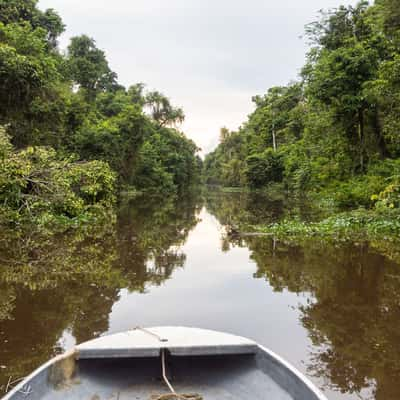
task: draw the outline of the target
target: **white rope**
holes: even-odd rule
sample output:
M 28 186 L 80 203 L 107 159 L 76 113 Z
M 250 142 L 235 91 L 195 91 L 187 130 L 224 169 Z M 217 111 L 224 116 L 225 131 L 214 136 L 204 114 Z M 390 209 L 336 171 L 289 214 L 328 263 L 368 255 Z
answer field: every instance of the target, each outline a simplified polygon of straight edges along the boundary
M 152 396 L 152 400 L 172 400 L 176 399 L 181 400 L 203 400 L 202 396 L 196 393 L 189 393 L 179 394 L 175 391 L 173 387 L 169 381 L 166 374 L 166 362 L 165 364 L 166 349 L 161 349 L 161 356 L 162 376 L 165 383 L 168 387 L 171 393 Z
M 161 342 L 166 342 L 169 340 L 167 339 L 162 337 L 153 332 L 148 329 L 138 326 L 132 329 L 135 330 L 139 330 L 152 336 L 156 338 Z
M 161 352 L 162 373 L 162 378 L 163 376 L 164 381 L 170 390 L 175 396 L 176 394 L 176 393 L 174 389 L 170 383 L 166 375 L 165 360 L 165 349 L 162 349 Z
M 161 347 L 161 357 L 162 377 L 165 383 L 169 389 L 171 393 L 152 396 L 152 399 L 157 400 L 172 400 L 176 399 L 181 400 L 202 400 L 202 396 L 196 393 L 192 394 L 180 394 L 176 393 L 173 387 L 169 381 L 167 377 L 166 370 L 166 360 L 165 362 L 166 354 L 166 349 Z M 145 333 L 154 337 L 161 342 L 166 342 L 169 340 L 166 338 L 164 338 L 151 331 L 148 329 L 138 326 L 132 329 L 135 330 L 139 330 Z

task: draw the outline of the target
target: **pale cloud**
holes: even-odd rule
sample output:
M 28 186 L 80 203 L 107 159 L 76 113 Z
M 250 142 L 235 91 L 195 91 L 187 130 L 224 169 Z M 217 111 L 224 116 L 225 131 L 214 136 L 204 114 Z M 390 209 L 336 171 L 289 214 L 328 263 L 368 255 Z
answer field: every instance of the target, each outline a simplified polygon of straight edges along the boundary
M 39 0 L 40 8 L 53 8 L 59 12 L 68 28 L 61 40 L 61 47 L 66 48 L 69 37 L 85 33 L 94 38 L 106 53 L 112 69 L 117 72 L 120 82 L 126 86 L 138 82 L 145 82 L 148 88 L 160 90 L 170 97 L 173 103 L 185 109 L 186 119 L 183 129 L 206 153 L 217 145 L 220 126 L 225 126 L 235 130 L 252 110 L 251 96 L 263 93 L 271 86 L 285 84 L 296 78 L 303 63 L 307 49 L 305 40 L 300 38 L 304 31 L 304 25 L 315 20 L 319 9 L 335 8 L 341 4 L 341 0 L 250 0 L 244 1 L 220 0 Z

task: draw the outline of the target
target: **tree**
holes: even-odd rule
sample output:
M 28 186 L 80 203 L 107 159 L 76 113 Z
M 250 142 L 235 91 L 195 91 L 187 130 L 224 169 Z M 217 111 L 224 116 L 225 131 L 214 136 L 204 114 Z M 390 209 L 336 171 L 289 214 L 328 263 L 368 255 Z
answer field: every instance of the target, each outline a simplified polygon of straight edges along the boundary
M 308 55 L 308 62 L 303 71 L 303 76 L 307 84 L 308 95 L 328 106 L 336 110 L 337 120 L 345 127 L 348 137 L 359 150 L 359 167 L 361 171 L 365 171 L 366 153 L 366 112 L 374 112 L 374 106 L 368 102 L 364 89 L 366 83 L 376 78 L 380 57 L 379 48 L 370 45 L 371 34 L 366 17 L 368 2 L 361 2 L 355 8 L 351 7 L 346 8 L 342 7 L 319 22 L 310 26 L 308 31 L 309 35 L 313 35 L 317 45 Z
M 59 118 L 58 113 L 63 111 L 64 105 L 60 94 L 63 90 L 60 71 L 60 59 L 58 55 L 48 49 L 46 38 L 46 32 L 41 28 L 32 29 L 28 23 L 22 24 L 11 23 L 6 25 L 0 23 L 0 124 L 10 124 L 9 130 L 12 135 L 14 144 L 18 147 L 23 147 L 30 143 L 38 143 L 39 131 L 45 137 L 49 130 L 57 131 L 54 123 Z M 44 120 L 43 115 L 48 110 L 52 117 Z
M 228 128 L 224 127 L 223 126 L 220 130 L 220 134 L 219 139 L 220 143 L 222 143 L 226 141 L 229 137 L 230 136 L 230 132 Z
M 302 121 L 299 117 L 296 111 L 300 106 L 303 99 L 302 87 L 300 83 L 295 83 L 288 86 L 276 87 L 270 88 L 265 96 L 255 96 L 251 99 L 256 106 L 256 110 L 251 114 L 247 123 L 246 128 L 252 136 L 257 136 L 256 140 L 251 142 L 251 150 L 258 151 L 263 151 L 265 146 L 270 146 L 277 152 L 278 145 L 287 143 L 300 138 L 302 129 Z
M 104 184 L 107 177 L 117 175 L 119 185 L 139 185 L 140 189 L 153 188 L 164 182 L 165 192 L 174 193 L 197 181 L 201 164 L 197 155 L 197 146 L 182 133 L 171 127 L 183 121 L 184 115 L 182 109 L 172 106 L 168 98 L 157 91 L 145 94 L 144 84 L 139 83 L 126 88 L 118 84 L 116 75 L 110 68 L 105 54 L 88 35 L 83 35 L 72 38 L 66 56 L 57 49 L 57 38 L 64 28 L 61 19 L 54 10 L 40 11 L 35 0 L 0 0 L 0 125 L 5 125 L 11 141 L 0 138 L 0 153 L 7 150 L 12 162 L 9 166 L 5 160 L 0 167 L 4 168 L 0 184 L 2 185 L 0 214 L 4 211 L 18 219 L 24 209 L 29 215 L 30 199 L 40 216 L 42 208 L 57 216 L 77 218 L 93 203 L 98 204 L 103 196 L 95 190 L 96 184 L 90 180 L 97 180 L 100 186 Z M 42 176 L 38 170 L 42 167 L 64 173 L 66 180 L 57 175 Z M 38 186 L 29 180 L 32 169 L 46 184 Z M 8 212 L 7 204 L 17 204 L 19 211 Z M 3 141 L 13 145 L 15 150 L 8 150 Z M 67 175 L 73 169 L 75 177 Z M 76 174 L 83 178 L 78 183 Z M 32 219 L 37 215 L 32 212 Z
M 284 188 L 297 191 L 319 190 L 328 192 L 339 204 L 372 206 L 371 195 L 384 189 L 382 177 L 387 177 L 390 184 L 390 158 L 400 155 L 400 106 L 400 62 L 399 5 L 397 0 L 379 0 L 371 7 L 366 0 L 354 5 L 321 12 L 319 20 L 307 26 L 306 31 L 312 46 L 301 74 L 302 82 L 270 88 L 266 94 L 252 97 L 255 108 L 236 134 L 230 133 L 229 138 L 224 132 L 217 148 L 206 157 L 204 164 L 206 182 L 230 185 L 234 181 L 233 177 L 246 159 L 245 179 L 236 181 L 254 187 L 261 187 L 271 181 L 269 172 L 272 160 L 270 151 L 278 154 L 283 171 Z
M 68 48 L 68 63 L 71 76 L 74 82 L 87 92 L 89 99 L 93 100 L 98 93 L 104 91 L 113 89 L 117 87 L 117 76 L 115 72 L 111 71 L 103 51 L 96 47 L 95 41 L 86 35 L 82 35 L 77 37 L 73 37 Z
M 399 5 L 397 0 L 376 0 L 376 3 L 383 18 L 383 27 L 387 35 L 391 41 L 393 41 L 396 46 L 399 46 L 400 34 L 400 10 Z
M 148 108 L 150 112 L 151 117 L 161 126 L 165 126 L 181 124 L 183 122 L 185 117 L 182 109 L 180 108 L 173 107 L 169 99 L 159 92 L 158 91 L 154 91 L 148 93 L 145 97 L 145 104 Z
M 146 98 L 144 92 L 145 84 L 141 83 L 137 83 L 137 84 L 132 85 L 128 88 L 128 92 L 127 93 L 131 101 L 136 104 L 140 104 L 143 108 L 146 102 Z
M 366 82 L 374 77 L 377 67 L 377 55 L 374 50 L 370 50 L 357 43 L 353 43 L 353 46 L 336 50 L 328 53 L 323 53 L 316 64 L 313 68 L 311 73 L 306 77 L 308 85 L 309 94 L 315 98 L 321 101 L 328 106 L 335 108 L 338 120 L 345 126 L 349 139 L 358 142 L 359 154 L 359 165 L 362 172 L 364 168 L 366 152 L 365 145 L 365 113 L 370 107 L 363 92 L 363 87 Z
M 57 39 L 59 36 L 64 31 L 65 27 L 60 17 L 53 9 L 49 9 L 42 11 L 37 8 L 38 0 L 0 0 L 0 21 L 4 24 L 18 23 L 19 24 L 29 23 L 32 29 L 41 28 L 46 32 L 46 38 L 49 45 L 54 49 L 57 45 Z
M 247 167 L 246 172 L 248 182 L 250 186 L 257 188 L 276 182 L 282 182 L 283 176 L 283 162 L 281 155 L 270 149 L 269 149 L 260 154 L 253 154 L 246 158 L 246 163 Z
M 0 209 L 0 223 L 9 222 L 16 220 L 23 221 L 27 219 L 38 224 L 55 220 L 59 217 L 64 217 L 68 218 L 81 217 L 90 211 L 93 206 L 106 209 L 111 207 L 115 201 L 114 193 L 115 175 L 106 163 L 99 161 L 79 163 L 59 157 L 53 149 L 41 147 L 29 147 L 19 152 L 14 151 L 4 130 L 0 128 L 0 201 L 4 206 Z

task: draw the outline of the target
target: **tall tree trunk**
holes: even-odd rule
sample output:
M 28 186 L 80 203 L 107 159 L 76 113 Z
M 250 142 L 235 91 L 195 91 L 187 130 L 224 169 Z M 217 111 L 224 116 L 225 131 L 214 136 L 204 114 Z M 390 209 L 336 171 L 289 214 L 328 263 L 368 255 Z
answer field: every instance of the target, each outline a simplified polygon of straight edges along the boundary
M 360 157 L 360 166 L 361 172 L 364 172 L 365 154 L 365 139 L 364 118 L 364 110 L 365 109 L 361 108 L 358 111 L 358 125 L 359 130 L 358 135 L 359 133 L 360 151 L 359 150 Z
M 273 149 L 276 153 L 277 149 L 276 135 L 275 128 L 275 122 L 274 118 L 275 116 L 275 112 L 273 111 L 272 128 L 272 133 L 273 145 Z
M 379 110 L 377 106 L 374 110 L 373 115 L 373 129 L 376 136 L 377 143 L 379 151 L 380 157 L 382 159 L 386 159 L 384 158 L 390 157 L 390 153 L 387 147 L 384 136 L 383 136 L 381 124 L 379 114 Z
M 276 135 L 274 127 L 273 127 L 272 131 L 273 147 L 274 151 L 278 151 L 277 150 Z

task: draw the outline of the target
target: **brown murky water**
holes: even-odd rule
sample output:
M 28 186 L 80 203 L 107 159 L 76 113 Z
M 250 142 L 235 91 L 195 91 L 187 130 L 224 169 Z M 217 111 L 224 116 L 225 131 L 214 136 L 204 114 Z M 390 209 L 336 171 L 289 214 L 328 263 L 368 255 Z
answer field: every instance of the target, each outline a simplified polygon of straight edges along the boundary
M 22 377 L 54 355 L 80 342 L 93 338 L 104 333 L 125 330 L 138 325 L 189 325 L 226 331 L 253 338 L 284 357 L 313 380 L 331 400 L 358 399 L 400 400 L 400 275 L 399 252 L 387 241 L 368 243 L 328 243 L 315 240 L 303 244 L 287 243 L 264 237 L 227 238 L 222 226 L 234 223 L 276 221 L 290 214 L 312 219 L 313 215 L 306 207 L 257 195 L 210 193 L 162 202 L 144 198 L 122 204 L 117 225 L 86 232 L 74 232 L 49 240 L 26 236 L 13 237 L 5 231 L 0 237 L 0 384 L 4 386 L 10 377 Z

